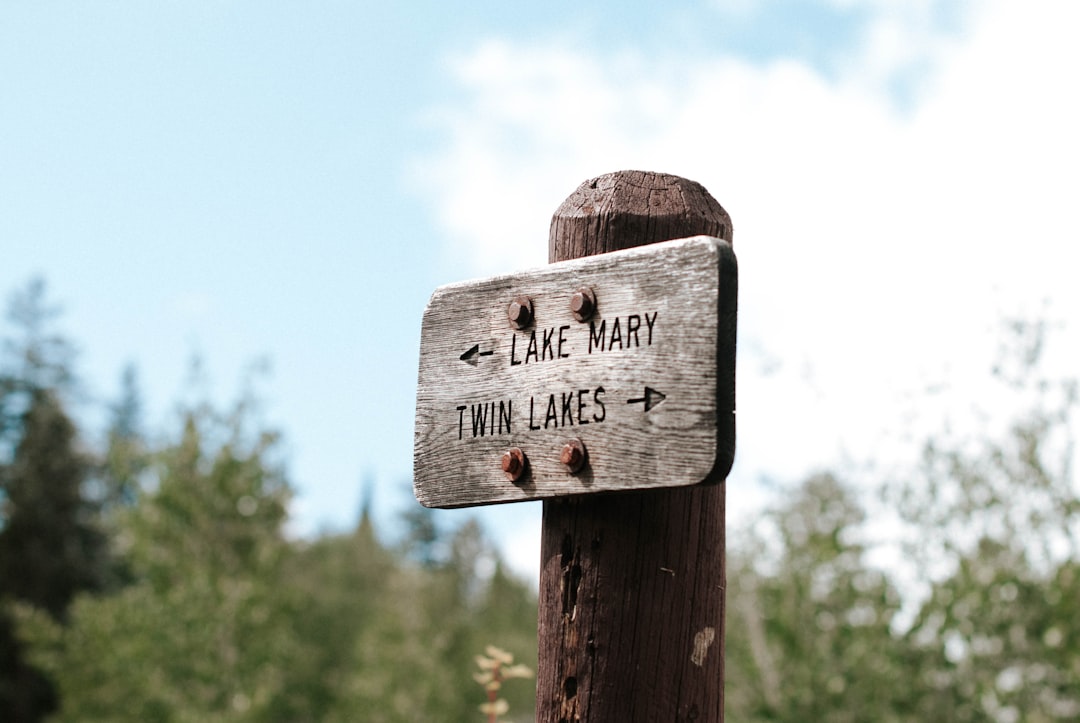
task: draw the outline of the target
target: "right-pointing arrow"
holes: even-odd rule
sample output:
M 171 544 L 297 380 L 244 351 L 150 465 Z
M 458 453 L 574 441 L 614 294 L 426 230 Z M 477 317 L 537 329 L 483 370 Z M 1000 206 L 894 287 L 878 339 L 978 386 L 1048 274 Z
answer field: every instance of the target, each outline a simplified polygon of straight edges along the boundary
M 640 398 L 628 399 L 627 404 L 643 403 L 645 412 L 649 411 L 654 407 L 662 402 L 666 397 L 666 395 L 652 388 L 646 386 L 644 390 L 644 396 Z

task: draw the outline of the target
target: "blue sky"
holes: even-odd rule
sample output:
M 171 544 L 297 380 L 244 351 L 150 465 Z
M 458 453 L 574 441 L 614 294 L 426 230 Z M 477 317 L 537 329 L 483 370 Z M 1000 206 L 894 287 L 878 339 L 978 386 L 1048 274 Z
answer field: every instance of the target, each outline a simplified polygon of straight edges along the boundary
M 262 385 L 269 420 L 285 432 L 297 530 L 342 529 L 355 521 L 363 478 L 374 481 L 376 510 L 388 521 L 409 502 L 419 321 L 428 296 L 440 284 L 544 264 L 549 215 L 582 180 L 624 167 L 673 172 L 702 182 L 733 215 L 740 264 L 739 455 L 728 492 L 732 516 L 750 516 L 770 479 L 784 485 L 818 467 L 902 464 L 919 433 L 989 402 L 984 386 L 1002 314 L 1047 314 L 1062 325 L 1053 358 L 1065 370 L 1079 359 L 1076 229 L 1069 212 L 1080 196 L 1075 42 L 1077 11 L 1065 3 L 842 0 L 637 3 L 114 2 L 0 2 L 0 292 L 7 294 L 39 275 L 65 310 L 61 327 L 81 348 L 78 367 L 87 395 L 80 413 L 93 421 L 129 362 L 137 367 L 151 429 L 169 425 L 193 355 L 201 356 L 213 396 L 229 400 L 252 360 L 267 358 L 274 372 Z M 485 509 L 484 520 L 521 570 L 529 570 L 540 523 L 535 504 Z M 446 512 L 449 525 L 471 512 Z

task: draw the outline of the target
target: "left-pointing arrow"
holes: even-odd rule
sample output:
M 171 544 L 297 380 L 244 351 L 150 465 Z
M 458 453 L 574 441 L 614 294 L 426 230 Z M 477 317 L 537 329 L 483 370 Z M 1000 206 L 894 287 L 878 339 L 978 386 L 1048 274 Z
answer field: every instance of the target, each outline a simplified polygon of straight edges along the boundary
M 478 357 L 483 356 L 488 356 L 493 354 L 495 350 L 480 351 L 480 344 L 475 344 L 462 354 L 459 358 L 472 366 L 476 366 L 478 362 Z

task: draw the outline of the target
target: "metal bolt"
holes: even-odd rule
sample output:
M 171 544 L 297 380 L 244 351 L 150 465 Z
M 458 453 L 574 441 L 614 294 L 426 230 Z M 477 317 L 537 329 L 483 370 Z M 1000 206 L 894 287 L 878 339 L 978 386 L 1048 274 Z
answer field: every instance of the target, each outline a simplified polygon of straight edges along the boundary
M 518 447 L 513 447 L 503 454 L 501 460 L 501 468 L 511 482 L 516 483 L 521 479 L 525 472 L 527 467 L 527 458 L 524 452 Z
M 518 329 L 522 329 L 529 325 L 532 320 L 533 312 L 533 307 L 531 299 L 523 295 L 515 297 L 508 306 L 508 318 Z
M 596 296 L 592 289 L 584 287 L 576 291 L 572 296 L 570 302 L 570 309 L 574 317 L 580 322 L 586 322 L 593 314 L 596 307 Z
M 583 442 L 577 438 L 573 438 L 566 442 L 562 448 L 560 456 L 561 463 L 565 466 L 571 474 L 577 474 L 583 469 L 587 460 L 587 451 Z

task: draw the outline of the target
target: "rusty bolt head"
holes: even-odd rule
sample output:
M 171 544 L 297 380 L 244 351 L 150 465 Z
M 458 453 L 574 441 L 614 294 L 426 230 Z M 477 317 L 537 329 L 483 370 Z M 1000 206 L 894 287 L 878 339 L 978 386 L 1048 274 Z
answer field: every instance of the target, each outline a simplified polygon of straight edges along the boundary
M 510 481 L 516 483 L 523 477 L 527 466 L 527 459 L 523 451 L 517 447 L 513 447 L 503 454 L 501 460 L 501 466 L 502 470 Z
M 566 442 L 561 450 L 560 459 L 561 463 L 565 466 L 571 474 L 576 474 L 583 469 L 587 460 L 587 451 L 584 444 L 580 439 L 575 438 Z
M 508 318 L 518 329 L 522 329 L 528 326 L 532 320 L 533 312 L 532 300 L 529 297 L 521 295 L 514 298 L 508 306 Z
M 574 317 L 580 322 L 587 321 L 594 313 L 596 306 L 596 297 L 591 288 L 583 287 L 575 292 L 572 296 L 570 302 L 570 309 Z

